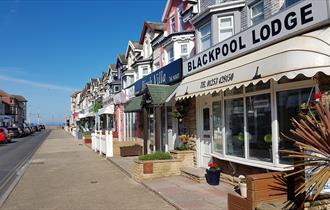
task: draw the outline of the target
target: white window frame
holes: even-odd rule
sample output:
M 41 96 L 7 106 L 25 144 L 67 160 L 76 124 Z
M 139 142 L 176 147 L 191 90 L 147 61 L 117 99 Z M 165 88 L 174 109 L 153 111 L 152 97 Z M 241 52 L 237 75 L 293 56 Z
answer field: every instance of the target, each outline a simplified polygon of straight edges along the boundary
M 167 51 L 168 57 L 168 63 L 170 63 L 174 61 L 174 46 L 170 46 L 172 47 L 169 47 Z M 170 58 L 171 54 L 171 50 L 173 52 L 173 56 L 171 57 Z
M 149 67 L 147 66 L 142 66 L 142 78 L 148 75 L 149 73 Z M 144 70 L 147 69 L 147 73 L 145 75 Z
M 200 42 L 200 51 L 203 51 L 207 49 L 203 49 L 202 46 L 203 41 L 202 40 L 208 37 L 210 37 L 210 47 L 212 47 L 212 27 L 211 22 L 209 22 L 205 24 L 199 28 Z M 207 35 L 202 36 L 202 29 L 208 26 L 208 25 L 210 26 L 210 30 L 209 33 L 205 34 Z
M 235 33 L 234 26 L 234 16 L 232 15 L 228 15 L 230 16 L 224 16 L 218 17 L 218 26 L 219 32 L 218 30 L 219 39 L 218 41 L 220 42 L 225 40 L 226 39 L 222 39 L 221 36 L 221 32 L 222 30 L 226 30 L 231 29 L 232 31 L 232 37 Z M 221 27 L 221 20 L 226 19 L 227 19 L 230 18 L 231 22 L 231 27 Z M 228 36 L 227 40 L 229 38 Z
M 181 43 L 180 46 L 180 57 L 184 59 L 188 59 L 189 57 L 189 43 Z M 182 48 L 185 44 L 187 48 L 187 52 L 186 53 L 182 53 Z
M 214 152 L 213 132 L 212 134 L 212 138 L 211 145 L 212 143 L 211 151 L 210 155 L 216 158 L 250 166 L 280 171 L 286 171 L 294 169 L 291 165 L 280 164 L 279 161 L 278 144 L 279 146 L 279 130 L 277 117 L 277 113 L 276 98 L 277 92 L 284 91 L 306 88 L 312 88 L 314 87 L 317 91 L 317 85 L 316 81 L 311 79 L 302 81 L 291 82 L 280 84 L 272 80 L 271 81 L 269 89 L 246 93 L 244 86 L 243 93 L 229 96 L 225 96 L 223 91 L 220 92 L 220 95 L 212 98 L 212 102 L 216 101 L 220 101 L 222 108 L 222 121 L 223 149 L 222 153 Z M 246 97 L 258 95 L 262 94 L 270 94 L 271 100 L 271 108 L 272 124 L 271 126 L 273 143 L 272 141 L 272 162 L 268 162 L 259 160 L 250 159 L 248 158 L 249 150 L 247 134 L 246 121 Z M 244 106 L 244 131 L 245 157 L 243 158 L 230 155 L 226 155 L 226 143 L 227 145 L 226 132 L 225 119 L 224 115 L 225 111 L 225 100 L 228 99 L 243 98 Z
M 181 3 L 178 8 L 178 32 L 180 32 L 184 31 L 184 25 L 182 13 L 183 13 L 183 3 Z
M 173 15 L 170 16 L 170 25 L 171 33 L 172 33 L 176 32 L 175 17 L 174 13 Z M 173 29 L 174 26 L 174 31 Z
M 263 15 L 264 17 L 264 1 L 262 0 L 260 0 L 258 1 L 250 6 L 249 5 L 250 20 L 250 25 L 253 26 L 251 25 L 255 25 L 257 24 L 253 24 L 253 19 L 254 19 L 259 16 Z M 263 9 L 262 13 L 260 13 L 254 16 L 252 16 L 252 8 L 257 6 L 258 5 L 260 4 L 263 4 Z

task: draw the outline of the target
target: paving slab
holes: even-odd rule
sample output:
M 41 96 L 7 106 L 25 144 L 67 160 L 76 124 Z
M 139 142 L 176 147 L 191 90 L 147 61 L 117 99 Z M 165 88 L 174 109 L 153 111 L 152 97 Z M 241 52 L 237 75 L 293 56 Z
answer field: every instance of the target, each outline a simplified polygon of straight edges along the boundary
M 230 185 L 225 183 L 221 183 L 217 186 L 212 186 L 205 183 L 198 183 L 187 178 L 182 176 L 172 176 L 170 177 L 166 177 L 144 181 L 143 184 L 148 188 L 161 196 L 170 203 L 179 209 L 215 209 L 226 210 L 228 209 L 227 202 L 227 197 L 228 193 L 234 193 L 233 187 Z
M 48 138 L 39 149 L 34 156 L 30 164 L 22 178 L 7 200 L 1 208 L 1 210 L 48 210 L 59 209 L 63 210 L 86 209 L 174 209 L 174 207 L 152 192 L 123 174 L 121 170 L 101 156 L 84 146 L 62 130 L 52 130 Z

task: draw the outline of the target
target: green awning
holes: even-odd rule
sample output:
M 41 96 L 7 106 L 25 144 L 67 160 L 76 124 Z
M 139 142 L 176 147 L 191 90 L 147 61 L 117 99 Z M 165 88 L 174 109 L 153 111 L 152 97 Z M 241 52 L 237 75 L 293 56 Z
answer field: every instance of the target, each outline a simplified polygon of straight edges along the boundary
M 178 86 L 178 84 L 174 85 L 167 85 L 147 84 L 147 91 L 149 94 L 151 98 L 151 104 L 154 105 L 160 105 L 165 103 L 168 98 L 175 90 Z
M 141 107 L 142 101 L 143 96 L 141 95 L 142 96 L 138 96 L 133 98 L 126 103 L 125 106 L 124 112 L 137 112 L 142 110 L 142 105 Z

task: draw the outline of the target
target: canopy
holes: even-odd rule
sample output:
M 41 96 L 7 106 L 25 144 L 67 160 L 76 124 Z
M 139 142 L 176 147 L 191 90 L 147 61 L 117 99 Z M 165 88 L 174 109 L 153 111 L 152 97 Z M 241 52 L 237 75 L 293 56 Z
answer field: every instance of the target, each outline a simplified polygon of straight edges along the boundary
M 148 92 L 151 98 L 151 104 L 154 105 L 160 105 L 165 103 L 169 101 L 168 99 L 176 89 L 178 86 L 178 84 L 174 85 L 167 85 L 151 84 L 147 84 L 146 88 L 146 92 Z
M 141 111 L 142 107 L 142 100 L 143 96 L 141 95 L 142 96 L 138 96 L 131 99 L 125 104 L 125 107 L 124 112 L 136 112 Z
M 106 114 L 114 114 L 114 106 L 115 105 L 111 104 L 107 106 L 99 110 L 98 109 L 98 113 L 99 115 Z
M 246 86 L 252 83 L 255 84 L 261 81 L 265 82 L 271 79 L 277 81 L 285 76 L 290 79 L 294 78 L 298 75 L 303 75 L 307 77 L 312 77 L 320 71 L 330 76 L 330 28 L 327 27 L 322 29 L 299 36 L 294 37 L 276 44 L 249 54 L 225 63 L 215 66 L 203 71 L 184 78 L 180 85 L 176 91 L 176 100 L 180 100 L 191 97 L 204 95 L 223 90 L 231 89 L 235 87 Z

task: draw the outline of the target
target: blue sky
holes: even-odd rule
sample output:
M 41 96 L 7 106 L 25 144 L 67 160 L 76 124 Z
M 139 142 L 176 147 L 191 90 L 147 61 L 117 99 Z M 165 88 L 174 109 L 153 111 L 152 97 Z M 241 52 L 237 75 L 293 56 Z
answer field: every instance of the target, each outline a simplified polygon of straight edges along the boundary
M 98 77 L 107 69 L 107 65 L 115 62 L 117 54 L 126 50 L 128 40 L 139 40 L 144 20 L 160 21 L 167 0 L 106 0 L 100 1 L 54 0 L 50 1 L 28 0 L 17 0 L 11 1 L 1 0 L 0 5 L 0 88 L 12 94 L 19 94 L 24 96 L 29 100 L 28 107 L 32 121 L 36 120 L 37 112 L 44 122 L 57 121 L 63 122 L 70 111 L 69 97 L 74 90 L 80 90 L 91 77 Z

